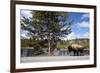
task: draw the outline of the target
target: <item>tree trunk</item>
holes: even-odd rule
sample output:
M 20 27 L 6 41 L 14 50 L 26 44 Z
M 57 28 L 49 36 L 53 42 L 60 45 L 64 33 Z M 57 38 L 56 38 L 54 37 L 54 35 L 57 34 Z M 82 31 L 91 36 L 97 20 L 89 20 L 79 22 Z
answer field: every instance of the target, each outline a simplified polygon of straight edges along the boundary
M 50 34 L 48 37 L 48 54 L 50 57 L 50 47 L 51 49 L 50 40 Z

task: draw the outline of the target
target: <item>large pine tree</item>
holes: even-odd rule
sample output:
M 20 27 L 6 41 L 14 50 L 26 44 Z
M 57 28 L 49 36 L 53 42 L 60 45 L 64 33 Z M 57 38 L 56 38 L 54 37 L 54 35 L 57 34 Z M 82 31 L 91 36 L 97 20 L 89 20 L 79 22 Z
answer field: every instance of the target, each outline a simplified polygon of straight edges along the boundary
M 57 41 L 63 37 L 64 37 L 69 34 L 71 33 L 71 26 L 73 21 L 68 21 L 68 19 L 69 13 L 67 12 L 55 12 L 51 11 L 53 12 L 49 11 L 31 11 L 32 17 L 30 18 L 26 18 L 24 15 L 22 20 L 21 18 L 21 26 L 22 30 L 28 31 L 28 36 L 29 34 L 31 38 L 35 38 L 37 40 L 42 40 L 47 39 L 48 41 L 48 51 L 49 49 L 48 54 L 49 55 L 50 55 L 52 51 L 56 48 L 57 42 Z

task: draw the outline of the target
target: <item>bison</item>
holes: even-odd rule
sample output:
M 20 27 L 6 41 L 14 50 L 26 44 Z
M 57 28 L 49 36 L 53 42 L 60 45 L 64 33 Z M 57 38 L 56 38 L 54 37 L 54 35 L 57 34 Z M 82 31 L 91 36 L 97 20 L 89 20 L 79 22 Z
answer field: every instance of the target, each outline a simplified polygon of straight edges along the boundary
M 83 54 L 83 46 L 82 46 L 78 44 L 73 44 L 69 46 L 68 47 L 68 51 L 69 55 L 76 56 L 82 56 Z

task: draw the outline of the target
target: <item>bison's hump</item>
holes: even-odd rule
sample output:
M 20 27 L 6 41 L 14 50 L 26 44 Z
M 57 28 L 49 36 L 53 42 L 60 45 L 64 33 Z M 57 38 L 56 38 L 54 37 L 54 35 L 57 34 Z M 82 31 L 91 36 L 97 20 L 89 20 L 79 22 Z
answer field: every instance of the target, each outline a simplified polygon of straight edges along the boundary
M 82 48 L 83 46 L 79 44 L 72 44 L 71 46 L 74 48 Z

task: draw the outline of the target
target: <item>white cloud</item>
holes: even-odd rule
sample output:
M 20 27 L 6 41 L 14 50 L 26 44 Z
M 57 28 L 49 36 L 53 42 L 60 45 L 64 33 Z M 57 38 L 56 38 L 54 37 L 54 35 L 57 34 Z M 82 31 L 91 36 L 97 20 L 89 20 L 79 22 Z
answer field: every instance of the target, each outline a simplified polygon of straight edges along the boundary
M 32 17 L 31 11 L 29 10 L 21 10 L 21 17 L 24 16 L 27 18 Z
M 75 34 L 73 31 L 72 33 L 68 35 L 64 38 L 61 39 L 66 40 L 79 39 L 80 38 L 81 39 L 85 38 L 89 38 L 90 34 L 89 36 L 89 32 L 86 32 L 80 35 L 81 34 Z
M 82 19 L 89 18 L 89 14 L 83 14 L 81 18 Z
M 67 39 L 70 40 L 72 39 L 76 39 L 77 37 L 73 31 L 71 34 L 67 35 Z
M 89 38 L 90 34 L 89 36 L 89 32 L 86 32 L 82 34 L 77 36 L 77 38 L 82 38 L 80 39 L 85 38 Z
M 89 38 L 89 32 L 87 32 L 83 34 L 84 39 L 85 38 Z
M 85 21 L 81 21 L 83 22 L 79 22 L 76 24 L 80 27 L 78 28 L 89 28 L 89 22 Z

